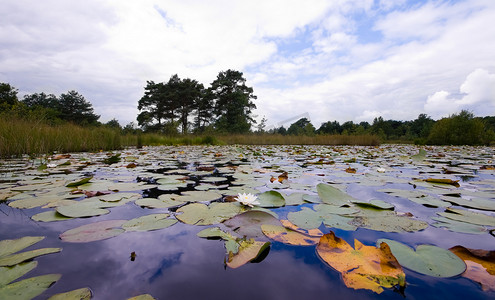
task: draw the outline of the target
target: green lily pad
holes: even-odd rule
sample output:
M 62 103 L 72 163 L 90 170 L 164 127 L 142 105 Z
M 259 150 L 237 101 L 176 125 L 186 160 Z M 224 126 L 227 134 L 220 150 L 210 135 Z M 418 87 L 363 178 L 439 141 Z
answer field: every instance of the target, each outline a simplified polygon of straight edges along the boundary
M 471 234 L 483 234 L 487 232 L 486 228 L 478 225 L 471 224 L 442 217 L 432 217 L 431 219 L 438 222 L 431 223 L 431 225 L 438 228 L 445 228 L 451 231 L 455 232 Z
M 304 229 L 315 229 L 321 226 L 322 223 L 329 227 L 352 231 L 356 230 L 356 226 L 350 224 L 354 217 L 336 214 L 339 213 L 356 213 L 348 208 L 345 208 L 323 204 L 321 206 L 315 207 L 315 211 L 304 206 L 300 211 L 294 212 L 289 212 L 287 217 L 290 222 Z M 324 207 L 329 206 L 331 207 Z
M 50 210 L 50 211 L 43 212 L 36 214 L 31 217 L 32 220 L 42 222 L 65 221 L 64 220 L 74 219 L 71 217 L 67 217 L 61 214 L 54 210 Z
M 293 206 L 300 205 L 305 203 L 305 200 L 302 198 L 307 194 L 301 193 L 296 193 L 298 192 L 287 195 L 283 195 L 283 196 L 285 200 L 285 205 L 288 206 Z
M 88 217 L 103 215 L 107 214 L 110 212 L 109 210 L 100 208 L 100 203 L 96 201 L 91 201 L 87 202 L 79 202 L 75 204 L 66 206 L 61 206 L 56 208 L 56 211 L 60 214 L 67 217 L 77 218 Z
M 29 261 L 31 262 L 26 262 L 22 263 L 9 267 L 0 267 L 0 288 L 19 278 L 27 273 L 33 269 L 37 266 L 37 261 Z
M 328 184 L 321 183 L 317 185 L 317 191 L 320 198 L 323 202 L 324 203 L 332 205 L 341 206 L 348 204 L 348 201 L 355 200 L 357 200 L 356 199 L 336 188 Z
M 45 238 L 44 236 L 27 236 L 17 239 L 12 239 L 4 240 L 0 241 L 0 257 L 4 257 L 11 254 L 15 253 L 37 243 Z
M 474 198 L 470 200 L 465 199 L 460 197 L 455 197 L 445 196 L 441 198 L 441 199 L 447 202 L 453 203 L 454 204 L 460 206 L 482 210 L 495 211 L 495 199 Z
M 410 197 L 408 198 L 409 200 L 427 207 L 449 207 L 451 204 L 449 202 L 443 201 L 433 196 L 427 195 L 428 196 L 414 197 Z
M 370 207 L 380 209 L 389 210 L 393 210 L 394 208 L 395 207 L 391 204 L 382 200 L 373 199 L 368 202 L 357 200 L 352 200 L 351 202 L 359 206 Z
M 478 225 L 495 226 L 495 217 L 484 214 L 466 210 L 460 209 L 451 208 L 447 208 L 444 212 L 436 213 L 439 215 L 446 218 L 454 220 L 468 223 Z
M 23 209 L 28 209 L 43 206 L 49 204 L 49 203 L 58 201 L 58 199 L 48 196 L 50 197 L 31 197 L 29 198 L 16 200 L 9 203 L 9 206 L 14 208 Z
M 161 229 L 174 225 L 178 220 L 174 219 L 167 218 L 171 215 L 164 213 L 166 214 L 152 214 L 139 217 L 128 221 L 123 224 L 122 227 L 125 231 L 149 231 Z
M 200 203 L 191 203 L 182 207 L 177 210 L 177 213 L 182 213 L 176 215 L 177 219 L 184 223 L 194 225 L 209 225 L 216 224 L 231 218 L 241 212 L 241 207 L 233 203 L 222 203 L 214 202 L 208 206 L 204 204 Z
M 264 224 L 278 225 L 281 226 L 281 222 L 271 214 L 261 211 L 251 210 L 235 216 L 230 219 L 225 221 L 223 224 L 232 230 L 237 234 L 242 237 L 252 238 L 256 239 L 264 236 L 260 226 Z
M 216 227 L 210 227 L 198 232 L 197 236 L 199 237 L 212 239 L 215 238 L 224 240 L 225 242 L 224 244 L 228 255 L 230 253 L 234 254 L 238 253 L 240 245 L 240 244 L 236 241 L 241 239 L 239 238 L 221 230 L 220 228 Z
M 66 187 L 77 187 L 84 184 L 88 183 L 93 177 L 94 176 L 89 176 L 91 177 L 86 177 L 76 181 L 71 182 L 67 184 L 66 183 Z
M 272 208 L 275 207 L 281 207 L 285 205 L 285 200 L 283 196 L 279 192 L 275 191 L 268 191 L 258 195 L 259 206 L 264 207 Z
M 223 177 L 215 177 L 211 176 L 209 177 L 205 177 L 201 179 L 202 182 L 213 183 L 221 182 L 226 181 L 227 181 L 227 178 Z
M 264 250 L 270 246 L 270 242 L 263 242 L 252 240 L 243 240 L 238 244 L 240 244 L 239 249 L 237 253 L 233 255 L 229 255 L 226 265 L 232 268 L 237 268 L 257 258 Z
M 43 255 L 59 252 L 63 249 L 59 248 L 43 248 L 41 249 L 37 249 L 29 251 L 18 253 L 0 257 L 0 266 L 12 266 L 20 263 L 27 260 Z
M 59 274 L 49 274 L 30 278 L 16 282 L 10 284 L 0 288 L 0 299 L 31 299 L 43 293 L 47 289 L 54 283 L 60 279 L 61 275 Z
M 128 221 L 124 220 L 107 220 L 88 224 L 66 231 L 59 236 L 64 242 L 82 243 L 102 240 L 117 236 L 125 231 L 121 228 L 121 225 Z
M 96 197 L 98 200 L 106 202 L 118 202 L 124 200 L 133 201 L 133 200 L 141 198 L 141 194 L 137 193 L 121 192 L 123 193 L 116 193 L 99 196 Z
M 351 224 L 361 228 L 371 229 L 371 230 L 387 232 L 411 232 L 423 230 L 428 227 L 428 223 L 408 217 L 408 216 L 399 215 L 391 211 L 384 210 L 362 209 L 358 216 L 355 216 L 351 223 Z
M 389 245 L 393 255 L 397 258 L 397 260 L 402 266 L 422 274 L 424 274 L 436 277 L 451 277 L 456 276 L 464 272 L 466 268 L 464 261 L 448 250 L 432 245 L 420 245 L 416 247 L 416 251 L 408 246 L 399 242 L 387 239 L 379 239 L 376 244 L 379 245 L 383 242 Z
M 181 196 L 175 196 L 174 199 L 179 201 L 186 202 L 208 202 L 219 199 L 223 196 L 221 194 L 213 191 L 186 191 L 188 192 L 183 192 Z
M 63 293 L 56 294 L 47 299 L 50 300 L 87 300 L 91 299 L 92 295 L 92 291 L 88 288 L 81 288 L 75 290 Z
M 136 296 L 126 299 L 129 300 L 157 300 L 154 297 L 149 294 L 143 294 L 141 295 Z

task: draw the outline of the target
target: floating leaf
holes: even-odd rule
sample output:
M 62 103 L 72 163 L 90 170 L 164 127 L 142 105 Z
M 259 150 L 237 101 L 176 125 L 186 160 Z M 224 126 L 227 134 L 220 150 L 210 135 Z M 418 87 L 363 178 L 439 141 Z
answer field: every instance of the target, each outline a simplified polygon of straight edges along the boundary
M 330 205 L 322 204 L 315 207 L 315 211 L 304 206 L 300 211 L 294 212 L 289 212 L 287 218 L 294 224 L 304 229 L 314 229 L 319 227 L 323 223 L 329 227 L 352 231 L 357 227 L 351 224 L 353 217 L 347 216 L 356 212 L 354 209 L 334 206 Z
M 60 248 L 41 248 L 43 249 L 38 249 L 5 256 L 0 257 L 0 266 L 12 266 L 20 263 L 27 260 L 43 255 L 59 252 L 63 249 Z
M 324 203 L 338 206 L 342 206 L 348 204 L 348 201 L 352 200 L 356 200 L 354 198 L 338 189 L 328 184 L 325 184 L 321 183 L 317 185 L 317 191 L 319 196 Z
M 356 239 L 354 241 L 354 249 L 344 240 L 337 237 L 332 231 L 322 237 L 316 248 L 318 255 L 327 263 L 342 274 L 344 282 L 347 286 L 356 289 L 369 289 L 377 293 L 382 293 L 383 287 L 390 288 L 397 285 L 405 286 L 405 274 L 396 259 L 392 254 L 388 245 L 384 243 L 380 244 L 379 248 L 364 245 Z
M 31 261 L 29 262 L 22 263 L 9 267 L 0 267 L 0 288 L 19 278 L 27 273 L 33 269 L 37 266 L 37 261 Z
M 96 216 L 107 214 L 111 211 L 101 208 L 99 203 L 95 201 L 90 202 L 79 202 L 75 204 L 66 206 L 61 206 L 56 208 L 56 211 L 60 214 L 67 217 L 76 218 Z
M 178 209 L 176 213 L 182 213 L 175 216 L 183 223 L 194 225 L 210 225 L 219 223 L 232 217 L 236 215 L 241 212 L 241 207 L 233 203 L 222 203 L 214 202 L 208 206 L 204 204 L 200 203 L 192 203 L 184 206 Z
M 460 206 L 476 209 L 494 211 L 495 209 L 495 200 L 493 199 L 474 198 L 469 200 L 459 197 L 455 197 L 445 196 L 440 199 Z
M 408 246 L 399 242 L 387 239 L 378 239 L 377 245 L 384 243 L 388 244 L 393 254 L 402 266 L 422 274 L 424 274 L 436 277 L 451 277 L 456 276 L 464 272 L 466 268 L 465 263 L 458 257 L 448 250 L 432 245 L 418 245 L 415 250 Z
M 0 288 L 0 299 L 31 299 L 43 293 L 47 289 L 54 283 L 60 279 L 61 275 L 59 274 L 49 274 L 30 278 L 16 282 L 10 284 Z
M 258 195 L 258 201 L 260 202 L 259 206 L 264 207 L 272 208 L 273 207 L 281 207 L 285 205 L 285 200 L 283 196 L 279 192 L 275 191 L 268 191 Z
M 471 211 L 460 209 L 451 208 L 447 208 L 444 212 L 437 213 L 437 214 L 446 218 L 459 221 L 477 225 L 495 226 L 495 217 Z
M 428 178 L 424 180 L 425 182 L 434 183 L 438 183 L 442 184 L 451 185 L 456 187 L 460 187 L 458 180 L 445 179 L 437 178 Z
M 388 210 L 393 210 L 394 208 L 395 207 L 391 204 L 381 200 L 373 199 L 368 202 L 357 200 L 352 200 L 351 202 L 358 205 L 359 206 L 371 207 L 374 208 Z
M 67 217 L 58 213 L 58 212 L 54 210 L 50 210 L 50 211 L 43 212 L 36 214 L 31 217 L 32 220 L 42 222 L 65 221 L 64 220 L 74 219 L 71 217 Z
M 264 250 L 270 246 L 270 242 L 261 242 L 257 241 L 250 239 L 252 240 L 241 240 L 240 245 L 238 252 L 235 254 L 230 254 L 226 263 L 230 268 L 237 268 L 257 258 Z
M 45 238 L 44 236 L 27 236 L 17 239 L 12 239 L 4 240 L 0 241 L 0 257 L 4 257 L 11 254 L 15 253 L 37 243 Z
M 129 300 L 157 300 L 154 297 L 149 294 L 144 294 L 140 295 L 126 299 Z
M 125 231 L 120 227 L 127 221 L 125 220 L 107 220 L 88 224 L 69 230 L 61 234 L 60 237 L 64 242 L 82 243 L 102 240 L 117 236 Z
M 161 229 L 174 225 L 178 221 L 175 219 L 167 218 L 171 215 L 164 213 L 166 214 L 152 214 L 139 217 L 128 221 L 123 224 L 122 227 L 125 231 L 149 231 Z
M 293 206 L 303 204 L 305 203 L 305 200 L 302 198 L 307 194 L 301 193 L 293 193 L 289 195 L 283 195 L 283 196 L 285 200 L 285 205 L 288 206 Z
M 303 246 L 314 245 L 318 243 L 321 237 L 312 237 L 296 231 L 280 226 L 275 225 L 263 224 L 261 228 L 264 234 L 271 239 L 283 243 L 293 245 L 298 245 Z
M 403 231 L 411 232 L 423 230 L 428 227 L 428 223 L 418 220 L 410 218 L 408 215 L 400 215 L 392 211 L 384 210 L 379 210 L 368 208 L 363 208 L 359 214 L 355 216 L 351 223 L 352 225 L 377 231 L 390 232 L 405 232 Z
M 408 198 L 409 200 L 427 207 L 448 207 L 452 205 L 449 202 L 443 201 L 433 196 L 428 195 L 426 196 L 414 197 L 410 197 Z
M 460 258 L 466 263 L 467 267 L 466 271 L 462 275 L 462 276 L 472 280 L 481 284 L 483 291 L 495 291 L 495 251 L 492 251 L 469 249 L 462 246 L 456 246 L 448 249 Z
M 433 217 L 430 219 L 437 221 L 437 222 L 430 224 L 433 226 L 439 228 L 445 228 L 451 231 L 455 232 L 471 234 L 482 234 L 486 233 L 486 229 L 484 227 L 472 224 L 454 220 L 442 217 Z
M 91 299 L 92 295 L 91 290 L 88 288 L 82 288 L 63 293 L 56 294 L 47 299 L 49 300 L 87 300 Z
M 323 236 L 323 233 L 318 229 L 309 229 L 309 230 L 301 228 L 292 223 L 288 220 L 280 220 L 283 226 L 294 231 L 296 231 L 304 234 L 310 236 L 315 237 L 319 237 Z
M 426 157 L 427 153 L 424 149 L 420 149 L 418 153 L 418 154 L 411 156 L 411 159 L 416 162 L 418 162 L 423 161 Z
M 223 196 L 222 195 L 216 192 L 212 191 L 190 191 L 186 192 L 183 192 L 183 196 L 173 196 L 173 199 L 184 202 L 208 202 L 219 199 Z
M 280 221 L 272 215 L 268 213 L 260 211 L 251 210 L 235 216 L 230 219 L 225 221 L 224 224 L 240 236 L 244 236 L 248 238 L 254 238 L 265 237 L 261 229 L 261 225 L 266 224 L 277 225 L 281 225 Z
M 127 200 L 132 201 L 141 198 L 141 194 L 137 193 L 121 192 L 122 193 L 117 193 L 109 194 L 98 196 L 97 197 L 100 201 L 109 202 L 118 202 L 123 200 Z
M 65 186 L 68 187 L 77 187 L 84 184 L 88 183 L 93 177 L 94 176 L 89 176 L 91 177 L 86 177 L 82 179 L 72 182 L 69 183 Z

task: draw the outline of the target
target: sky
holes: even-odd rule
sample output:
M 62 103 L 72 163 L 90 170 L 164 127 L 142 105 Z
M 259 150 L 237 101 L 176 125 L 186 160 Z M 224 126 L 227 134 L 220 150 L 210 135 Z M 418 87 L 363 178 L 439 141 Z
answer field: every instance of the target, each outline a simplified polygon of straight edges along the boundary
M 495 0 L 440 1 L 424 0 L 251 0 L 247 1 L 233 0 L 88 0 L 84 1 L 64 0 L 0 0 L 0 82 L 8 83 L 18 89 L 20 99 L 27 94 L 44 92 L 58 95 L 74 89 L 91 102 L 102 123 L 115 118 L 123 125 L 136 121 L 138 100 L 143 96 L 147 80 L 166 83 L 172 75 L 196 80 L 208 87 L 216 78 L 219 72 L 230 69 L 241 71 L 257 97 L 254 113 L 256 119 L 266 118 L 269 126 L 289 125 L 302 116 L 309 118 L 317 129 L 325 121 L 372 122 L 375 117 L 397 120 L 413 120 L 422 112 L 437 120 L 467 108 L 477 116 L 495 115 Z

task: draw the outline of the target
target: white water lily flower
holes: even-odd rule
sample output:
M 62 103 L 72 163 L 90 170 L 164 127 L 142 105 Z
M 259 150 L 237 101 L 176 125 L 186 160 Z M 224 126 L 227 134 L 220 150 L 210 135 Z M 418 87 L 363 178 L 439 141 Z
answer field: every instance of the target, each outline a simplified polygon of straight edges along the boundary
M 259 205 L 260 203 L 261 202 L 257 201 L 257 197 L 255 195 L 248 193 L 249 194 L 243 193 L 239 193 L 237 197 L 234 199 L 236 200 L 244 205 L 251 207 L 254 207 L 254 205 Z
M 381 167 L 377 169 L 377 172 L 382 173 L 386 172 L 386 169 L 385 168 L 381 168 Z

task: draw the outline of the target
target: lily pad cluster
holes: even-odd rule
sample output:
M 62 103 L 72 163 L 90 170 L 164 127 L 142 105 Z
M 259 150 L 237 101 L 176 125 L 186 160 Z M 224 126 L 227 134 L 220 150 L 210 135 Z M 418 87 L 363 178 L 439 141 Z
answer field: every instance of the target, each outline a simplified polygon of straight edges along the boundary
M 14 209 L 23 209 L 35 222 L 71 222 L 76 218 L 84 224 L 60 233 L 61 241 L 82 243 L 100 241 L 130 232 L 172 229 L 178 221 L 188 225 L 207 227 L 199 233 L 200 237 L 221 239 L 226 247 L 225 262 L 229 268 L 237 268 L 247 263 L 262 260 L 268 253 L 271 241 L 296 246 L 314 246 L 321 259 L 340 273 L 346 286 L 380 292 L 385 288 L 405 285 L 405 274 L 401 268 L 436 277 L 452 277 L 469 271 L 474 264 L 482 264 L 474 258 L 467 259 L 467 249 L 459 260 L 458 254 L 433 245 L 408 245 L 389 239 L 379 239 L 376 246 L 367 246 L 356 239 L 353 247 L 332 232 L 339 230 L 347 231 L 368 230 L 384 233 L 412 233 L 430 229 L 476 235 L 493 239 L 489 232 L 495 230 L 495 172 L 492 167 L 495 152 L 493 148 L 476 149 L 481 155 L 475 156 L 469 147 L 426 147 L 387 145 L 379 147 L 323 146 L 256 146 L 156 147 L 109 152 L 55 155 L 33 160 L 11 160 L 1 164 L 0 202 Z M 127 204 L 142 208 L 141 215 L 131 220 L 113 216 L 112 211 Z M 490 291 L 491 269 L 485 266 L 487 273 L 466 276 Z M 364 197 L 355 187 L 373 190 Z M 72 291 L 74 295 L 88 293 L 82 290 Z M 452 269 L 435 265 L 440 262 Z

